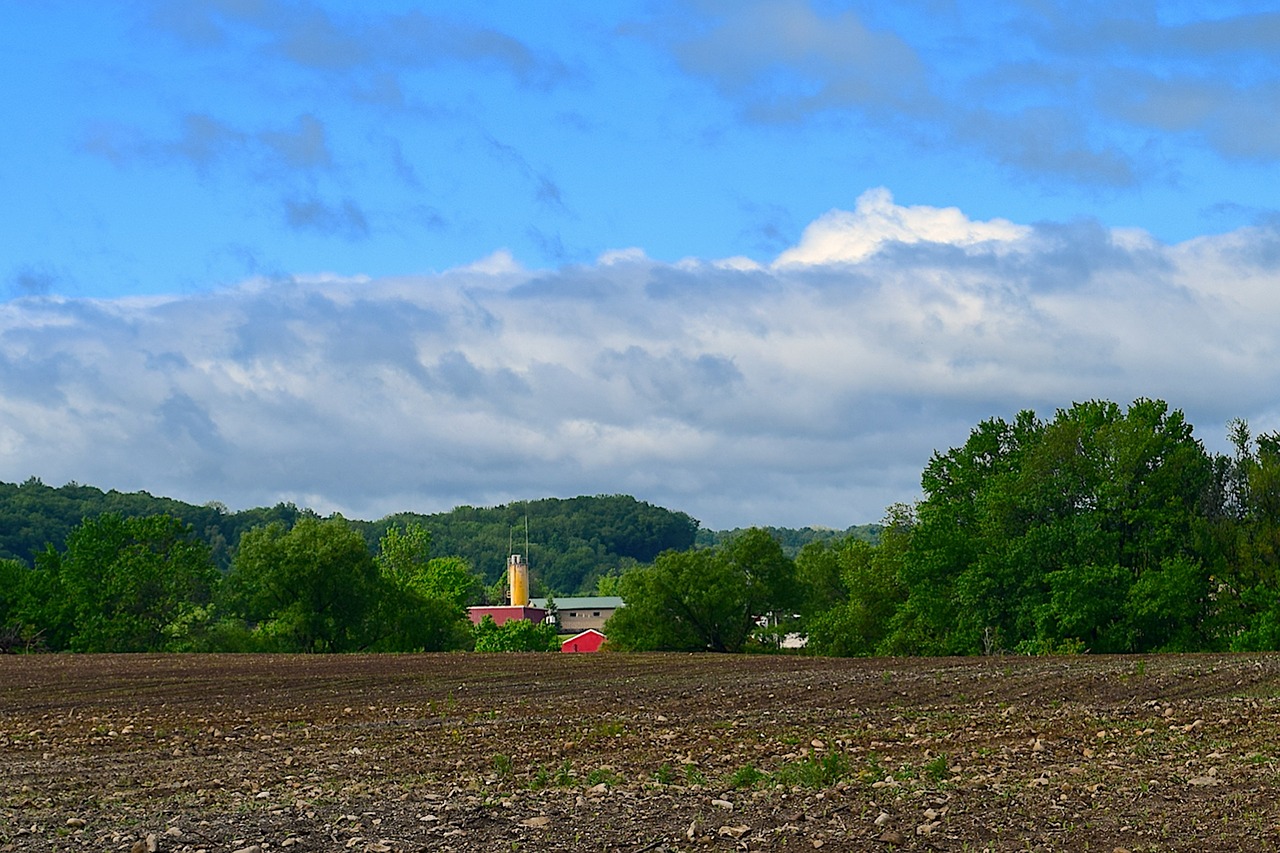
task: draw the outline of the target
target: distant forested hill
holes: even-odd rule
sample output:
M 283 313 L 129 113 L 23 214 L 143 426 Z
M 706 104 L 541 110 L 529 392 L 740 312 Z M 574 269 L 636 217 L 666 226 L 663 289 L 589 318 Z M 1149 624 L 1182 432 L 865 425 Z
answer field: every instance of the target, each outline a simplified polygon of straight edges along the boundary
M 782 547 L 785 554 L 792 558 L 796 557 L 805 546 L 813 542 L 825 542 L 834 543 L 852 537 L 874 545 L 878 543 L 882 525 L 878 524 L 854 525 L 844 530 L 825 528 L 806 527 L 797 529 L 774 527 L 763 527 Z M 699 529 L 696 539 L 697 547 L 717 547 L 745 532 L 741 528 L 722 531 Z
M 550 498 L 487 508 L 463 506 L 446 513 L 427 515 L 399 514 L 362 526 L 367 540 L 374 544 L 390 524 L 418 522 L 432 533 L 432 553 L 466 557 L 490 584 L 503 576 L 508 553 L 525 554 L 535 584 L 561 595 L 592 591 L 598 576 L 617 573 L 631 566 L 651 562 L 662 550 L 684 550 L 693 547 L 699 523 L 685 513 L 672 511 L 622 495 L 560 499 Z
M 650 562 L 662 550 L 692 548 L 699 523 L 685 513 L 667 510 L 624 495 L 530 501 L 489 508 L 464 507 L 438 514 L 397 514 L 378 521 L 351 521 L 373 548 L 390 524 L 421 523 L 432 535 L 432 554 L 465 557 L 491 583 L 501 578 L 509 552 L 525 553 L 527 519 L 529 561 L 537 584 L 561 594 L 590 591 L 601 574 L 616 573 L 632 565 Z M 299 518 L 316 514 L 289 504 L 231 512 L 217 502 L 199 506 L 143 492 L 126 493 L 73 483 L 54 488 L 33 477 L 22 484 L 0 483 L 0 559 L 18 559 L 30 566 L 49 543 L 61 551 L 68 533 L 82 521 L 111 511 L 127 518 L 166 514 L 179 518 L 211 545 L 217 566 L 228 569 L 242 532 L 277 520 L 290 528 Z
M 143 492 L 125 493 L 72 483 L 59 487 L 50 487 L 35 477 L 21 484 L 0 483 L 0 559 L 18 559 L 31 566 L 35 556 L 49 544 L 61 551 L 67 534 L 83 520 L 111 512 L 129 519 L 167 513 L 192 527 L 198 535 L 210 544 L 216 564 L 223 569 L 228 568 L 234 547 L 243 531 L 278 520 L 290 527 L 303 514 L 315 515 L 290 504 L 231 513 L 216 502 L 199 506 Z

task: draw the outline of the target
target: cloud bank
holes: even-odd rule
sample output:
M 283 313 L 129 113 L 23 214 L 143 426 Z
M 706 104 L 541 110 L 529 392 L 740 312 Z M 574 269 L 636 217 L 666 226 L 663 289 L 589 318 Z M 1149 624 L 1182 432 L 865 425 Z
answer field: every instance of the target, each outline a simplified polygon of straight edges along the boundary
M 625 493 L 689 513 L 714 528 L 753 524 L 845 526 L 878 520 L 889 503 L 917 497 L 919 475 L 931 452 L 961 443 L 977 420 L 1030 407 L 1046 415 L 1078 399 L 1160 397 L 1185 410 L 1209 446 L 1219 446 L 1226 419 L 1243 415 L 1259 430 L 1280 427 L 1274 389 L 1280 376 L 1280 231 L 1257 227 L 1166 246 L 1140 231 L 1111 230 L 1092 222 L 1022 224 L 972 220 L 959 210 L 897 206 L 886 190 L 872 190 L 850 211 L 833 211 L 811 224 L 800 241 L 767 266 L 739 259 L 658 263 L 636 250 L 610 252 L 591 265 L 525 270 L 504 253 L 440 274 L 375 279 L 325 276 L 256 279 L 209 294 L 103 300 L 32 294 L 0 305 L 0 479 L 80 482 L 245 507 L 286 500 L 362 518 L 558 495 Z

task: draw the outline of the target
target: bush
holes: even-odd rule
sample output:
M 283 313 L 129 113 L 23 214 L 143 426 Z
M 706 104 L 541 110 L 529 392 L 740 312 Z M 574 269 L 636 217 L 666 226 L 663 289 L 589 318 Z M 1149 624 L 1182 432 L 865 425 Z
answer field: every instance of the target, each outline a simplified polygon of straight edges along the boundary
M 528 620 L 509 620 L 499 627 L 490 616 L 486 615 L 474 630 L 475 650 L 479 652 L 524 652 L 559 651 L 559 642 L 555 626 L 548 623 L 534 623 Z

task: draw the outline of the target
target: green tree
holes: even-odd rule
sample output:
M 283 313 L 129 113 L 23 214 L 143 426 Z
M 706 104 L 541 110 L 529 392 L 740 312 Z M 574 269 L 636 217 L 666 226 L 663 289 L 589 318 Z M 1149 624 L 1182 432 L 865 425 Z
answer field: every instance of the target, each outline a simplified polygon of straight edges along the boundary
M 597 576 L 593 593 L 597 596 L 608 597 L 615 597 L 621 595 L 621 574 L 606 574 Z
M 370 643 L 370 620 L 379 595 L 378 570 L 361 534 L 340 518 L 325 520 L 304 516 L 290 529 L 278 522 L 244 532 L 226 584 L 226 611 L 246 623 L 257 646 L 270 651 L 342 652 L 362 649 Z
M 0 559 L 0 626 L 13 625 L 20 619 L 20 609 L 23 603 L 27 581 L 28 568 L 20 561 L 13 559 Z
M 169 649 L 174 639 L 171 627 L 192 609 L 207 603 L 217 576 L 206 544 L 197 539 L 191 528 L 175 518 L 162 515 L 128 519 L 112 512 L 85 520 L 68 534 L 64 553 L 49 547 L 38 559 L 32 588 L 35 598 L 31 621 L 46 629 L 51 647 L 86 652 L 131 652 Z
M 901 574 L 909 592 L 882 649 L 897 653 L 976 653 L 994 636 L 1007 647 L 1053 648 L 1079 642 L 1096 651 L 1142 651 L 1207 642 L 1212 593 L 1203 551 L 1202 509 L 1213 483 L 1213 463 L 1182 414 L 1161 401 L 1139 399 L 1126 410 L 1106 400 L 1077 403 L 1046 424 L 1025 411 L 1011 423 L 992 419 L 977 426 L 964 446 L 933 457 L 921 480 L 926 493 Z M 1191 603 L 1165 613 L 1175 626 L 1161 629 L 1151 607 L 1172 606 L 1174 588 Z
M 464 558 L 455 556 L 443 556 L 431 558 L 412 586 L 425 596 L 436 598 L 449 602 L 460 610 L 479 603 L 484 593 L 483 580 Z
M 809 639 L 808 650 L 813 653 L 844 656 L 876 654 L 880 652 L 895 614 L 907 595 L 901 577 L 903 560 L 910 546 L 915 514 L 910 507 L 900 504 L 891 507 L 876 545 L 852 536 L 833 548 L 822 545 L 808 546 L 797 560 L 798 572 L 801 563 L 814 566 L 804 573 L 817 588 L 809 593 L 809 600 L 817 605 L 804 620 Z
M 33 622 L 33 616 L 36 612 L 33 584 L 35 575 L 27 565 L 17 559 L 0 559 L 0 652 L 11 652 L 29 648 L 38 648 L 44 645 L 43 631 Z
M 671 551 L 660 555 L 652 566 L 638 568 L 622 576 L 619 589 L 626 605 L 616 610 L 603 628 L 612 647 L 622 651 L 698 651 L 713 647 L 704 630 L 704 626 L 728 618 L 727 611 L 733 611 L 733 601 L 725 601 L 725 612 L 709 612 L 707 603 L 714 603 L 714 594 L 701 594 L 702 587 L 716 583 L 714 578 L 721 573 L 720 562 L 712 551 L 700 549 L 695 551 Z
M 1037 511 L 1021 540 L 1038 542 L 1038 548 L 1013 554 L 1040 571 L 1049 597 L 1039 603 L 1035 640 L 1051 646 L 1075 639 L 1096 652 L 1184 650 L 1210 647 L 1213 603 L 1204 549 L 1203 510 L 1207 494 L 1212 491 L 1213 463 L 1182 414 L 1160 401 L 1137 400 L 1125 412 L 1113 403 L 1076 404 L 1051 423 L 1019 493 L 1025 497 L 1036 483 L 1033 499 L 1022 498 L 1022 508 Z M 1070 609 L 1061 605 L 1065 598 L 1075 599 Z
M 430 558 L 431 534 L 419 523 L 410 523 L 403 526 L 394 524 L 389 526 L 380 539 L 375 560 L 382 576 L 397 585 L 406 586 L 412 584 L 425 568 Z
M 1253 438 L 1246 421 L 1236 420 L 1230 424 L 1230 434 L 1236 449 L 1235 457 L 1225 461 L 1220 472 L 1221 490 L 1220 510 L 1213 520 L 1214 541 L 1220 545 L 1223 555 L 1214 573 L 1215 601 L 1222 615 L 1218 631 L 1236 651 L 1280 650 L 1280 433 L 1266 433 Z
M 883 647 L 890 654 L 943 654 L 974 653 L 980 648 L 983 625 L 1002 604 L 983 600 L 977 584 L 966 584 L 964 576 L 979 567 L 989 538 L 995 533 L 986 512 L 991 502 L 988 496 L 1015 475 L 1021 458 L 1044 427 L 1031 411 L 1023 411 L 1012 423 L 996 418 L 979 423 L 963 446 L 933 455 L 921 477 L 926 498 L 917 507 L 911 547 L 902 564 L 902 578 L 908 596 L 895 613 Z M 961 625 L 969 605 L 980 607 L 977 630 Z M 999 632 L 999 626 L 991 626 L 992 632 Z
M 476 652 L 529 652 L 558 651 L 560 647 L 555 625 L 547 623 L 537 623 L 524 619 L 516 619 L 508 620 L 500 626 L 496 624 L 491 616 L 485 615 L 481 621 L 474 629 L 474 647 Z
M 742 652 L 760 617 L 776 612 L 789 613 L 798 603 L 794 563 L 784 555 L 778 543 L 763 530 L 752 528 L 718 549 L 662 553 L 650 567 L 635 569 L 622 576 L 621 587 L 626 606 L 616 611 L 605 627 L 612 646 L 621 650 L 686 650 L 703 649 L 720 652 Z
M 373 649 L 379 651 L 440 651 L 464 647 L 470 643 L 470 624 L 465 615 L 465 606 L 479 597 L 482 581 L 461 558 L 430 558 L 431 535 L 421 524 L 411 523 L 404 527 L 390 526 L 381 538 L 375 559 L 379 572 L 378 614 L 375 620 Z

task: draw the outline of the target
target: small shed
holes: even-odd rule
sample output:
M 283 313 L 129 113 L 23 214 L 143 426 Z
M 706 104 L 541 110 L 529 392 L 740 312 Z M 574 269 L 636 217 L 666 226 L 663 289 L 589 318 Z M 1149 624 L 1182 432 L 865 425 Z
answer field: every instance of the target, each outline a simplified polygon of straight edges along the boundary
M 586 653 L 599 651 L 606 639 L 604 634 L 594 629 L 588 629 L 561 641 L 561 651 L 565 653 Z

